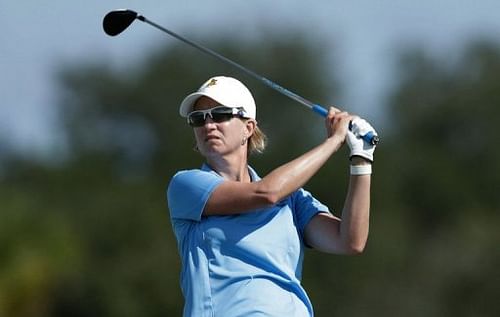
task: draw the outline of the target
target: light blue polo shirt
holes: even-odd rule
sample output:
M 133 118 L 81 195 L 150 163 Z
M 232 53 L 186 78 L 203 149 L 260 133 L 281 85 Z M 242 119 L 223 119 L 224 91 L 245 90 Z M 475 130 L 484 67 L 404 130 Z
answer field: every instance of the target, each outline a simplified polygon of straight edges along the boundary
M 170 215 L 182 263 L 180 282 L 185 301 L 184 312 L 185 317 L 277 316 L 275 317 L 313 316 L 312 304 L 300 283 L 304 251 L 303 232 L 306 225 L 313 216 L 320 212 L 328 212 L 328 208 L 315 199 L 310 193 L 301 188 L 274 206 L 229 216 L 202 216 L 203 209 L 212 191 L 225 180 L 206 164 L 199 169 L 181 171 L 174 175 L 168 187 L 167 196 Z M 261 180 L 251 167 L 250 172 L 253 181 Z

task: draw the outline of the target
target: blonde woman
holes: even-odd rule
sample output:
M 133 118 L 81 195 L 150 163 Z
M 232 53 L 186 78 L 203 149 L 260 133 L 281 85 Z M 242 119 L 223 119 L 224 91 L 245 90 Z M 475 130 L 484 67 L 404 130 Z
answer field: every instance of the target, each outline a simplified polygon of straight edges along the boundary
M 348 129 L 350 120 L 358 120 L 356 125 L 372 129 L 367 122 L 355 116 L 331 107 L 325 121 L 327 136 L 323 142 L 299 157 L 278 167 L 262 177 L 248 165 L 248 155 L 253 152 L 262 152 L 265 147 L 265 136 L 257 126 L 255 102 L 249 90 L 239 81 L 229 77 L 219 76 L 207 80 L 197 91 L 185 97 L 180 107 L 180 115 L 186 118 L 193 130 L 198 150 L 206 162 L 198 169 L 180 171 L 171 179 L 167 192 L 168 205 L 182 263 L 181 286 L 185 301 L 184 316 L 288 316 L 313 316 L 312 305 L 300 281 L 305 247 L 336 254 L 356 254 L 363 251 L 368 235 L 370 200 L 371 165 L 375 146 L 365 144 Z M 346 141 L 350 145 L 351 175 L 345 204 L 340 218 L 332 215 L 327 207 L 302 188 Z

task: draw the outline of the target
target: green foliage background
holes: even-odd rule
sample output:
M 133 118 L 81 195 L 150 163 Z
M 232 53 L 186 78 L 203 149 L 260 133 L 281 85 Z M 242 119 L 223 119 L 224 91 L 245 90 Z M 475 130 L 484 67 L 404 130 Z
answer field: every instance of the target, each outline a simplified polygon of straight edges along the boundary
M 253 92 L 258 104 L 259 123 L 270 139 L 267 153 L 251 158 L 252 165 L 263 175 L 320 142 L 324 136 L 322 120 L 286 98 L 224 65 L 182 45 L 161 48 L 136 65 L 111 69 L 106 63 L 62 65 L 59 78 L 61 93 L 59 106 L 68 142 L 66 153 L 54 153 L 55 164 L 43 164 L 35 160 L 16 157 L 4 160 L 0 182 L 0 316 L 180 316 L 183 304 L 178 282 L 179 260 L 165 202 L 165 190 L 170 177 L 179 169 L 199 166 L 203 160 L 192 149 L 194 143 L 191 130 L 177 114 L 179 101 L 210 76 L 224 74 L 241 78 Z M 460 60 L 450 61 L 417 49 L 401 52 L 398 64 L 399 76 L 386 108 L 379 114 L 386 124 L 378 128 L 384 140 L 376 152 L 373 181 L 373 202 L 369 243 L 364 255 L 355 257 L 328 255 L 309 250 L 306 255 L 304 281 L 318 316 L 499 316 L 499 212 L 500 152 L 497 129 L 500 116 L 500 48 L 494 43 L 476 42 L 468 44 Z M 305 97 L 327 104 L 340 95 L 339 79 L 321 75 L 327 62 L 321 44 L 296 36 L 271 36 L 265 39 L 250 41 L 219 39 L 207 45 Z M 347 151 L 341 150 L 306 187 L 335 210 L 341 210 L 347 183 Z

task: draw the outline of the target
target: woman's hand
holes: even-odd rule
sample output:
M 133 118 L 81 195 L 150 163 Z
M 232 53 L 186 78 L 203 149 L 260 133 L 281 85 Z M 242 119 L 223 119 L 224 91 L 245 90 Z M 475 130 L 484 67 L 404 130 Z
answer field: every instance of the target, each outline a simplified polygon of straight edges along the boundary
M 349 129 L 349 125 L 350 121 L 356 117 L 347 113 L 349 112 L 342 111 L 334 107 L 330 107 L 328 114 L 325 120 L 325 125 L 327 132 L 327 138 L 337 138 L 342 145 L 345 142 L 347 133 Z

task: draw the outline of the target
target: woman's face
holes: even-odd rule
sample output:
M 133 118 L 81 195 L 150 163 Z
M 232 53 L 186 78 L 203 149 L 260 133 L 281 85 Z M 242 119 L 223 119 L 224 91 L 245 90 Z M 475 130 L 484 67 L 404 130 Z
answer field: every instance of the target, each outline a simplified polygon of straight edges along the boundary
M 207 157 L 215 155 L 223 155 L 232 153 L 236 151 L 246 150 L 247 146 L 247 141 L 253 131 L 254 124 L 254 120 L 242 120 L 237 117 L 233 117 L 232 119 L 218 123 L 214 122 L 207 114 L 204 126 L 198 127 L 193 127 L 194 131 L 197 147 L 201 154 Z M 221 106 L 215 101 L 208 97 L 202 96 L 195 103 L 193 110 L 206 110 Z

